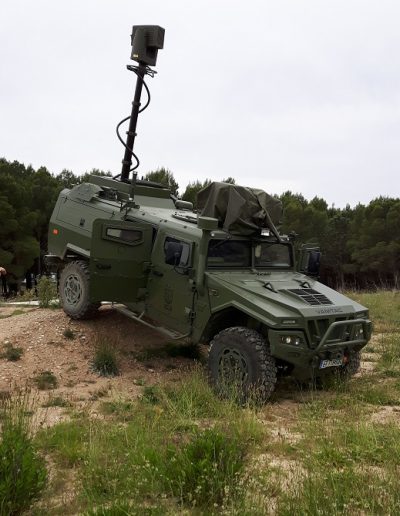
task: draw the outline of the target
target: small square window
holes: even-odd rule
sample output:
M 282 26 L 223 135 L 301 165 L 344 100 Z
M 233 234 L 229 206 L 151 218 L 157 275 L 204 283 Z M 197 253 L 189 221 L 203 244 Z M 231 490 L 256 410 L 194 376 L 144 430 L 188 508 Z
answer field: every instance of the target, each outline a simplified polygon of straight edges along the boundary
M 118 228 L 108 227 L 106 230 L 106 236 L 115 239 L 121 240 L 128 243 L 133 243 L 142 240 L 142 231 L 136 230 Z

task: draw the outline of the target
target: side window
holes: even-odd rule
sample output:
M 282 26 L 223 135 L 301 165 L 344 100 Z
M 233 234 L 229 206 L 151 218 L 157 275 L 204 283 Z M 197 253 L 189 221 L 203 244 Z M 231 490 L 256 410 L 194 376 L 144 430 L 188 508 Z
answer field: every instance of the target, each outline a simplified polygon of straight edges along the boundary
M 139 243 L 143 241 L 143 235 L 142 231 L 138 230 L 118 228 L 114 227 L 106 227 L 105 232 L 106 233 L 102 235 L 107 239 L 114 240 L 133 245 Z
M 166 237 L 164 244 L 165 263 L 171 265 L 182 267 L 186 267 L 189 265 L 190 253 L 190 245 L 186 242 L 181 241 L 171 237 Z

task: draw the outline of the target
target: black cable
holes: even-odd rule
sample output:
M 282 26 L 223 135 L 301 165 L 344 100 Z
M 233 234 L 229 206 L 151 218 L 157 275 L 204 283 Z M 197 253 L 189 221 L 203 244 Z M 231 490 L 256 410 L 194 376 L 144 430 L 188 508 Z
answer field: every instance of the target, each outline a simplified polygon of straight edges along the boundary
M 135 170 L 139 167 L 140 161 L 139 159 L 132 149 L 127 146 L 125 142 L 122 138 L 119 131 L 120 126 L 131 118 L 131 114 L 118 123 L 116 129 L 117 136 L 119 140 L 126 149 L 131 153 L 131 157 L 135 158 L 136 165 L 128 170 L 131 172 Z M 151 101 L 151 96 L 150 91 L 143 77 L 140 76 L 138 72 L 138 67 L 131 65 L 127 65 L 127 69 L 134 72 L 139 80 L 141 80 L 144 87 L 146 91 L 147 96 L 147 100 L 144 106 L 139 109 L 138 113 L 142 113 L 149 105 Z M 157 72 L 146 66 L 145 75 L 150 75 L 148 76 L 153 77 Z M 113 176 L 113 179 L 116 179 L 121 176 L 121 172 L 115 176 Z

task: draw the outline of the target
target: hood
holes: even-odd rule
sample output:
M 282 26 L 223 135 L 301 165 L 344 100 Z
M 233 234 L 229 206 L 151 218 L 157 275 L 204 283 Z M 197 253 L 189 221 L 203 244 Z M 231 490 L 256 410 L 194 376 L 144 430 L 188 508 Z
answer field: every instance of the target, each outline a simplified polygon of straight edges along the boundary
M 207 271 L 206 275 L 209 289 L 218 293 L 210 296 L 211 306 L 216 306 L 219 300 L 225 302 L 230 296 L 234 305 L 243 303 L 254 313 L 267 313 L 274 319 L 285 317 L 302 317 L 309 318 L 355 314 L 361 312 L 367 313 L 367 309 L 358 303 L 317 281 L 302 274 L 292 271 L 279 272 L 275 271 L 271 272 L 215 271 Z

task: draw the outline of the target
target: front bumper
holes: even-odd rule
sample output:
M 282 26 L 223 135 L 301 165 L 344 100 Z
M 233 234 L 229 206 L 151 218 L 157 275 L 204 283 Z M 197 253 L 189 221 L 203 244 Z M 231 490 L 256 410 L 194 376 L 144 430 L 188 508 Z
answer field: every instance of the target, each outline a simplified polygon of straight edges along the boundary
M 296 367 L 303 368 L 315 367 L 321 359 L 337 358 L 344 353 L 354 351 L 358 351 L 364 347 L 371 338 L 372 328 L 372 324 L 370 320 L 364 319 L 353 319 L 332 322 L 319 340 L 313 344 L 307 341 L 306 333 L 303 330 L 273 329 L 268 330 L 268 337 L 272 356 L 289 363 Z M 287 344 L 282 341 L 282 336 L 293 335 L 302 337 L 299 345 Z M 362 335 L 360 330 L 362 327 Z

